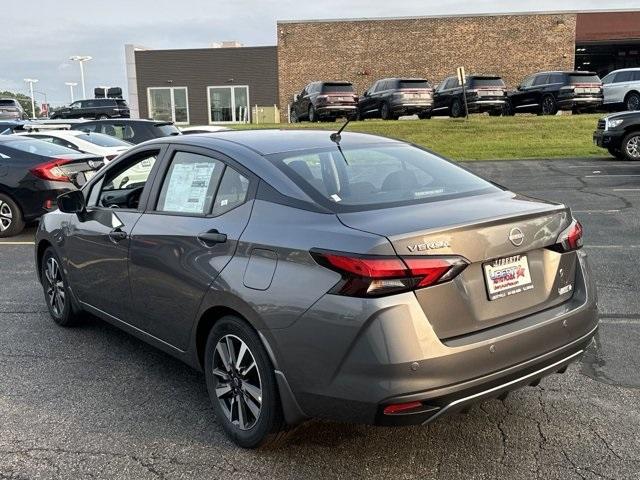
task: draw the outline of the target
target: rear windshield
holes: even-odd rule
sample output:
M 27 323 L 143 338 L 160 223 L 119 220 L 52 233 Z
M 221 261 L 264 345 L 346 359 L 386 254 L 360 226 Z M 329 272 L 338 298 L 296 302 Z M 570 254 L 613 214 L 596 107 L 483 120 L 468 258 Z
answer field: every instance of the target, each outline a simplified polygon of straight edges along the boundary
M 325 83 L 322 87 L 322 92 L 325 93 L 348 92 L 354 92 L 354 88 L 351 84 L 333 83 Z
M 130 147 L 132 144 L 112 136 L 107 135 L 98 133 L 84 133 L 76 137 L 80 139 L 99 146 L 106 147 L 118 147 L 125 146 Z
M 160 131 L 163 136 L 177 135 L 180 134 L 180 131 L 175 125 L 171 124 L 162 124 L 154 126 Z
M 569 84 L 594 83 L 601 83 L 601 80 L 598 75 L 589 75 L 573 74 L 569 74 Z
M 425 80 L 400 80 L 399 83 L 399 87 L 397 87 L 401 89 L 420 88 L 429 88 L 430 84 Z
M 499 190 L 498 188 L 461 168 L 431 153 L 409 145 L 371 145 L 357 148 L 342 147 L 342 154 L 337 147 L 303 152 L 299 151 L 270 155 L 269 159 L 320 204 L 336 211 L 350 211 L 374 208 L 383 208 L 452 198 Z
M 13 141 L 5 144 L 7 147 L 37 155 L 46 156 L 68 155 L 70 154 L 77 155 L 78 151 L 74 150 L 45 141 L 33 139 L 26 139 L 24 140 Z
M 16 105 L 14 100 L 12 100 L 0 99 L 0 106 L 14 106 Z
M 470 80 L 470 84 L 474 87 L 505 87 L 504 81 L 500 78 L 484 78 L 472 77 Z

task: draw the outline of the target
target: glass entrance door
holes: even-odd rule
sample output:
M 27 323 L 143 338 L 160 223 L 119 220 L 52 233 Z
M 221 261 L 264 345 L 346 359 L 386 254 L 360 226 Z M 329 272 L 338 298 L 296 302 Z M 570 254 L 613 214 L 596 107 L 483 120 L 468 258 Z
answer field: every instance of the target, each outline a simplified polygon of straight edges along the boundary
M 249 102 L 249 95 L 248 86 L 216 86 L 212 87 L 208 87 L 209 115 L 209 119 L 210 123 L 245 123 L 250 121 Z
M 162 121 L 171 121 L 177 124 L 189 124 L 188 97 L 186 87 L 153 87 L 148 89 L 149 113 L 151 119 Z

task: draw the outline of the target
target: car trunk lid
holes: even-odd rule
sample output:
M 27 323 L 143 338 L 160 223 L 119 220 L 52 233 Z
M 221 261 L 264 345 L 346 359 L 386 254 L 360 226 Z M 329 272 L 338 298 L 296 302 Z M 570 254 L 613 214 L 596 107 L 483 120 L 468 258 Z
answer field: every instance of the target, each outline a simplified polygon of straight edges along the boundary
M 548 248 L 556 243 L 559 235 L 571 223 L 571 214 L 566 207 L 517 195 L 511 192 L 500 192 L 470 197 L 466 200 L 451 200 L 380 210 L 339 214 L 340 220 L 349 227 L 385 236 L 391 243 L 399 256 L 461 256 L 470 264 L 452 281 L 414 291 L 416 296 L 436 334 L 442 339 L 460 336 L 506 322 L 558 304 L 570 298 L 575 270 L 575 252 L 562 254 Z

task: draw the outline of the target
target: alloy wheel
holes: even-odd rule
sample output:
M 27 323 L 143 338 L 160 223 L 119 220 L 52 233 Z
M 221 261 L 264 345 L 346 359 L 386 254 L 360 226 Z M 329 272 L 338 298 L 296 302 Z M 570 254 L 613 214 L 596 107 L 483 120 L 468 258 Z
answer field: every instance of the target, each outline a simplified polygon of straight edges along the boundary
M 245 342 L 235 335 L 228 334 L 222 337 L 218 342 L 215 348 L 213 360 L 213 374 L 216 380 L 215 393 L 225 415 L 229 421 L 241 430 L 249 430 L 255 425 L 259 418 L 262 407 L 262 383 L 256 362 L 253 354 Z
M 46 286 L 45 287 L 48 301 L 52 311 L 56 317 L 61 317 L 64 311 L 66 298 L 64 284 L 60 267 L 56 259 L 52 257 L 49 257 L 46 262 L 45 271 Z
M 640 159 L 640 135 L 633 135 L 626 143 L 625 148 L 627 155 L 635 160 Z
M 627 100 L 627 110 L 630 111 L 640 110 L 640 95 L 635 94 L 631 94 Z
M 548 96 L 543 100 L 542 109 L 542 111 L 544 115 L 550 115 L 554 114 L 555 106 L 555 102 L 552 97 Z
M 0 200 L 0 231 L 4 231 L 8 229 L 11 225 L 13 221 L 13 212 L 10 206 L 6 203 Z

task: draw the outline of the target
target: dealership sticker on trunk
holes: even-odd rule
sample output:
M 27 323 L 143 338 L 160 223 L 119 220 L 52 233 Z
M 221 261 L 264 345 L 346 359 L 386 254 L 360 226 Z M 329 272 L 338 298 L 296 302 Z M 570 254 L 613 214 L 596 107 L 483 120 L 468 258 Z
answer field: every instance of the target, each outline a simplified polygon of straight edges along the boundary
M 533 287 L 526 255 L 518 255 L 494 260 L 494 261 L 483 265 L 488 296 L 489 300 L 494 300 L 526 291 L 532 289 Z

